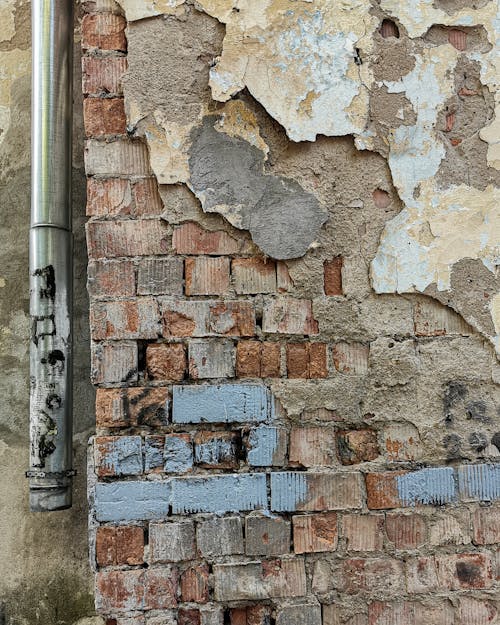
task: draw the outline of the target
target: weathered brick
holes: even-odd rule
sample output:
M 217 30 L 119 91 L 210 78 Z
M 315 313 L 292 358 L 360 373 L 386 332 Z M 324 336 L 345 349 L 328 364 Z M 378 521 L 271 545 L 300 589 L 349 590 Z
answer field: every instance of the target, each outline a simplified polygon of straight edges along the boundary
M 337 448 L 340 461 L 345 465 L 351 465 L 374 460 L 379 456 L 379 451 L 376 432 L 368 428 L 363 430 L 343 430 L 336 433 Z
M 149 530 L 150 560 L 153 563 L 178 562 L 191 559 L 195 557 L 195 534 L 194 523 L 188 519 L 184 521 L 161 523 L 150 523 Z
M 185 259 L 185 292 L 187 296 L 196 295 L 221 295 L 225 293 L 229 290 L 230 280 L 230 263 L 229 258 L 223 257 L 215 257 L 202 256 L 198 257 Z
M 387 460 L 391 462 L 406 461 L 413 461 L 420 458 L 423 451 L 418 430 L 414 425 L 406 423 L 398 424 L 389 424 L 382 432 L 384 452 Z
M 317 511 L 356 508 L 361 508 L 363 504 L 363 497 L 361 481 L 361 475 L 357 473 L 328 473 L 276 472 L 271 474 L 271 509 L 275 511 Z
M 439 336 L 451 334 L 469 335 L 472 330 L 462 317 L 446 306 L 430 298 L 421 298 L 414 304 L 414 322 L 415 334 L 418 336 Z
M 250 430 L 247 446 L 248 448 L 247 461 L 250 466 L 282 466 L 286 463 L 287 441 L 287 433 L 284 428 L 280 428 L 268 426 L 260 426 Z
M 372 593 L 382 594 L 386 596 L 398 596 L 403 593 L 405 588 L 403 566 L 402 562 L 398 560 L 386 557 L 359 559 L 348 559 L 343 562 L 343 584 L 342 591 L 351 594 L 355 594 L 368 591 Z
M 102 95 L 107 94 L 118 95 L 122 95 L 122 78 L 127 68 L 127 61 L 126 57 L 104 57 L 82 56 L 82 89 L 84 95 Z
M 106 217 L 125 216 L 131 214 L 131 204 L 132 200 L 131 196 L 130 181 L 116 178 L 108 179 L 103 179 L 87 178 L 87 208 L 86 213 L 88 216 L 101 217 Z
M 241 434 L 238 432 L 205 432 L 197 432 L 194 438 L 195 462 L 205 468 L 235 469 L 239 467 L 239 458 L 241 455 Z
M 465 501 L 494 501 L 500 499 L 500 463 L 492 464 L 464 465 L 458 468 L 458 483 L 460 496 Z
M 166 225 L 158 220 L 151 219 L 147 220 L 128 221 L 90 222 L 86 224 L 88 249 L 90 258 L 112 258 L 126 256 L 138 256 L 164 254 L 169 248 L 167 229 Z
M 279 517 L 263 516 L 255 516 L 251 515 L 246 517 L 245 522 L 245 551 L 248 556 L 276 556 L 289 553 L 290 549 L 291 527 L 290 522 Z
M 177 569 L 170 567 L 163 567 L 158 569 L 154 568 L 147 569 L 144 573 L 144 610 L 164 610 L 170 608 L 175 608 L 177 604 L 178 576 Z
M 140 436 L 104 436 L 94 438 L 95 452 L 95 464 L 96 472 L 99 477 L 104 477 L 126 475 L 137 475 L 141 474 L 143 470 L 142 453 L 142 442 Z
M 192 379 L 199 379 L 222 378 L 234 377 L 234 373 L 235 349 L 232 341 L 221 339 L 216 340 L 210 339 L 208 340 L 191 340 L 189 343 L 189 374 Z
M 158 189 L 158 184 L 156 178 L 152 177 L 136 181 L 132 187 L 132 196 L 134 200 L 134 204 L 135 208 L 134 212 L 136 216 L 145 216 L 160 215 L 163 209 L 163 204 Z
M 87 137 L 101 137 L 125 134 L 126 130 L 126 119 L 123 98 L 92 98 L 86 97 L 83 103 L 83 113 L 85 129 Z
M 240 554 L 244 553 L 243 526 L 241 517 L 223 517 L 200 522 L 197 528 L 197 543 L 198 549 L 202 556 L 209 558 L 227 555 Z
M 126 21 L 124 17 L 110 13 L 99 13 L 95 14 L 85 14 L 83 18 L 81 27 L 82 45 L 82 49 L 96 48 L 100 50 L 112 50 L 125 52 L 127 48 L 127 44 L 125 34 Z
M 170 483 L 166 481 L 149 482 L 145 481 L 124 481 L 108 483 L 97 483 L 95 491 L 95 509 L 97 521 L 106 521 L 117 522 L 156 519 L 167 517 L 170 500 Z
M 164 459 L 165 461 L 164 468 L 167 473 L 184 473 L 190 471 L 193 466 L 193 450 L 190 435 L 186 434 L 170 434 L 165 437 Z
M 236 293 L 242 294 L 274 293 L 276 290 L 276 266 L 274 261 L 266 261 L 256 257 L 251 258 L 246 258 L 234 259 L 231 265 L 233 285 Z
M 290 605 L 284 606 L 278 609 L 276 619 L 276 625 L 322 625 L 321 607 L 319 603 L 308 602 L 295 605 Z
M 324 427 L 292 427 L 290 434 L 290 444 L 289 459 L 291 465 L 298 465 L 306 467 L 321 466 L 332 466 L 336 464 L 335 447 L 335 434 L 334 430 Z
M 87 286 L 90 296 L 97 298 L 130 297 L 135 296 L 135 270 L 133 262 L 129 261 L 89 261 L 87 276 L 88 277 Z
M 279 343 L 254 341 L 250 340 L 238 341 L 236 355 L 236 373 L 238 377 L 280 377 L 281 359 L 281 347 Z
M 187 360 L 184 345 L 181 343 L 152 343 L 147 346 L 146 351 L 146 365 L 148 377 L 154 380 L 163 380 L 180 381 L 184 379 L 187 367 Z
M 465 51 L 467 48 L 467 34 L 465 31 L 457 29 L 450 29 L 448 32 L 448 40 L 450 44 L 454 46 L 457 50 L 461 51 Z
M 96 421 L 98 427 L 126 427 L 140 425 L 158 426 L 168 424 L 168 390 L 164 388 L 137 387 L 125 389 L 98 389 L 96 397 Z
M 337 514 L 332 512 L 319 514 L 295 516 L 292 518 L 293 524 L 293 532 L 294 552 L 299 554 L 303 553 L 335 551 L 337 547 L 338 538 L 337 523 Z
M 310 300 L 305 300 L 295 299 L 288 297 L 280 297 L 266 302 L 263 313 L 263 323 L 262 328 L 264 332 L 271 333 L 294 334 L 313 335 L 318 333 L 318 322 L 313 318 L 312 303 Z
M 201 625 L 201 618 L 199 609 L 184 608 L 180 608 L 178 612 L 178 625 Z
M 332 356 L 335 369 L 341 373 L 363 375 L 368 372 L 369 362 L 369 346 L 359 343 L 355 343 L 339 342 L 334 345 L 332 349 Z
M 383 548 L 383 535 L 384 519 L 383 515 L 372 514 L 368 515 L 351 514 L 343 515 L 342 522 L 342 528 L 343 536 L 346 541 L 346 549 L 349 551 L 381 551 Z
M 255 605 L 253 606 L 249 606 L 245 608 L 234 608 L 229 611 L 230 625 L 269 625 L 271 618 L 271 609 L 269 606 L 261 605 Z
M 471 543 L 470 532 L 471 521 L 469 511 L 463 508 L 458 508 L 451 510 L 449 509 L 440 513 L 436 511 L 430 520 L 429 525 L 429 536 L 431 545 L 456 545 L 467 544 Z
M 183 263 L 181 258 L 157 258 L 151 259 L 147 259 L 140 259 L 138 267 L 138 280 L 137 291 L 139 295 L 181 295 L 183 288 Z
M 240 243 L 224 231 L 209 231 L 204 229 L 199 225 L 193 222 L 188 222 L 175 227 L 173 235 L 173 246 L 178 254 L 191 254 L 196 255 L 200 254 L 213 255 L 236 254 L 240 249 Z
M 144 602 L 144 570 L 114 570 L 98 572 L 96 578 L 96 585 L 95 604 L 98 611 L 105 613 L 116 613 L 133 611 L 142 609 Z
M 477 599 L 472 597 L 462 596 L 459 600 L 459 622 L 455 625 L 493 625 L 497 622 L 499 614 L 498 609 L 493 603 L 483 599 Z
M 402 601 L 390 603 L 385 603 L 377 601 L 370 604 L 368 609 L 369 625 L 458 625 L 455 620 L 453 607 L 448 601 L 442 601 L 434 600 L 430 603 L 423 603 Z
M 221 606 L 215 605 L 206 605 L 200 608 L 201 625 L 223 625 L 224 621 L 224 611 Z
M 473 540 L 475 544 L 482 545 L 487 545 L 500 543 L 500 508 L 495 507 L 493 508 L 478 508 L 474 513 L 472 517 L 473 523 Z
M 325 295 L 330 296 L 336 296 L 343 295 L 342 280 L 342 275 L 343 259 L 340 255 L 330 260 L 324 262 L 324 287 Z
M 146 297 L 125 301 L 93 302 L 90 313 L 91 334 L 94 340 L 115 339 L 150 339 L 157 338 L 160 332 L 160 319 L 158 305 L 154 299 Z
M 143 563 L 144 559 L 144 532 L 141 527 L 133 526 L 123 526 L 117 527 L 106 526 L 97 528 L 96 539 L 96 560 L 98 565 L 103 566 L 126 565 L 139 565 Z
M 149 176 L 151 173 L 148 154 L 146 144 L 137 140 L 132 141 L 127 139 L 118 139 L 108 142 L 100 141 L 95 139 L 91 139 L 86 142 L 84 156 L 86 173 L 90 176 L 93 175 L 110 177 L 133 176 Z
M 215 601 L 223 601 L 258 600 L 272 598 L 300 597 L 306 595 L 306 578 L 303 558 L 297 558 L 292 560 L 275 560 L 243 564 L 224 564 L 214 565 Z
M 172 502 L 174 514 L 180 514 L 202 512 L 222 513 L 227 512 L 260 509 L 267 508 L 267 498 L 266 479 L 264 474 L 225 474 L 200 477 L 176 478 L 172 480 Z
M 166 337 L 174 336 L 185 337 L 190 336 L 199 337 L 219 335 L 232 336 L 253 336 L 255 332 L 255 312 L 252 302 L 240 301 L 187 301 L 159 298 L 163 314 L 163 330 Z
M 408 514 L 388 513 L 386 516 L 386 533 L 389 541 L 393 544 L 396 549 L 416 549 L 422 546 L 426 541 L 426 525 L 425 518 L 418 514 Z
M 294 284 L 292 280 L 286 263 L 282 261 L 278 261 L 276 264 L 277 290 L 280 293 L 285 293 L 289 291 L 293 288 Z
M 265 386 L 256 384 L 220 384 L 222 385 L 178 386 L 173 386 L 173 412 L 172 417 L 174 423 L 202 423 L 261 422 L 266 420 L 271 413 L 271 400 L 268 391 Z
M 164 468 L 164 456 L 165 436 L 157 435 L 147 435 L 144 439 L 144 464 L 145 472 L 161 472 Z
M 180 579 L 181 597 L 182 601 L 186 602 L 205 603 L 209 600 L 209 586 L 208 582 L 209 574 L 209 569 L 207 563 L 190 567 L 183 572 Z
M 138 377 L 138 358 L 137 343 L 130 341 L 122 341 L 118 343 L 113 343 L 92 342 L 91 347 L 92 358 L 91 363 L 91 379 L 94 384 L 109 384 L 125 382 L 131 383 L 137 381 Z
M 407 561 L 407 578 L 408 592 L 413 593 L 431 592 L 439 590 L 488 589 L 492 584 L 492 563 L 489 555 L 482 553 L 463 553 L 449 555 L 422 557 Z
M 415 594 L 431 592 L 435 592 L 439 589 L 438 572 L 435 557 L 426 557 L 414 558 L 407 561 L 406 566 L 406 581 L 409 594 Z
M 326 343 L 288 343 L 286 347 L 287 363 L 287 374 L 289 378 L 324 378 L 328 376 Z

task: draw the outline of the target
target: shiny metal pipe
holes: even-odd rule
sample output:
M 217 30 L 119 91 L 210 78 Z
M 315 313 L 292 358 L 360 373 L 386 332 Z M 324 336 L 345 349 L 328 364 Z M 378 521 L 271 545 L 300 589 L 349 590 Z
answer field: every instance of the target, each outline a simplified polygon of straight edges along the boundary
M 69 508 L 72 501 L 72 268 L 71 188 L 73 0 L 32 0 L 32 182 L 30 245 L 30 306 L 31 326 L 30 349 L 30 468 L 27 473 L 30 489 L 30 510 L 47 511 Z

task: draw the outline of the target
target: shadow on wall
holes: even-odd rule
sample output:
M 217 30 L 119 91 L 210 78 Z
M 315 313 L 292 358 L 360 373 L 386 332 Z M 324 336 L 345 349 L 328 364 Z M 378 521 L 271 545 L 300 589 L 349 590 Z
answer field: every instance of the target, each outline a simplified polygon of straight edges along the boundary
M 84 235 L 85 185 L 82 157 L 83 130 L 81 113 L 79 39 L 75 38 L 75 100 L 73 175 L 73 202 L 75 249 L 74 410 L 74 440 L 76 477 L 72 510 L 34 515 L 28 511 L 28 483 L 24 476 L 28 463 L 29 413 L 29 328 L 28 237 L 30 213 L 30 3 L 25 0 L 3 0 L 7 18 L 0 37 L 0 65 L 6 68 L 8 78 L 2 82 L 2 105 L 7 101 L 6 113 L 0 116 L 0 287 L 0 393 L 3 399 L 0 409 L 0 511 L 0 624 L 5 625 L 50 625 L 99 624 L 103 621 L 94 617 L 92 582 L 87 555 L 86 466 L 86 442 L 93 429 L 94 392 L 89 381 L 88 300 L 86 289 L 86 251 Z

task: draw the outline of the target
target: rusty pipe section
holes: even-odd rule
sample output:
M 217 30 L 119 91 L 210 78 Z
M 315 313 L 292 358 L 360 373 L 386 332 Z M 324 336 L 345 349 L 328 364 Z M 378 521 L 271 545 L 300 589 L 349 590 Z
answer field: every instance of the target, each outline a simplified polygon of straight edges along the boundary
M 72 502 L 72 352 L 72 269 L 71 182 L 73 13 L 73 0 L 32 0 L 32 113 L 31 154 L 32 162 L 30 251 L 29 255 L 31 335 L 30 340 L 30 467 L 28 473 L 31 511 L 48 511 L 69 508 Z

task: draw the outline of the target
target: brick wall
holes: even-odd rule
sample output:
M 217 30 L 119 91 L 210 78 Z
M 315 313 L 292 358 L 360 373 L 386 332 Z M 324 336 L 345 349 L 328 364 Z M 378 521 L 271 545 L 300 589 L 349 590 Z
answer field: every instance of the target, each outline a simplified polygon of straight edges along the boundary
M 91 296 L 92 378 L 97 388 L 97 434 L 90 444 L 91 559 L 96 572 L 96 607 L 110 625 L 482 625 L 497 622 L 499 605 L 500 465 L 494 463 L 500 448 L 493 411 L 499 404 L 493 380 L 497 366 L 490 348 L 458 315 L 427 297 L 373 296 L 358 276 L 368 271 L 360 256 L 327 248 L 318 256 L 311 252 L 309 277 L 293 279 L 295 264 L 264 257 L 247 234 L 219 218 L 171 220 L 153 175 L 146 144 L 128 131 L 121 81 L 127 69 L 126 20 L 110 2 L 87 2 L 82 26 L 84 111 L 87 140 L 89 291 Z M 388 193 L 373 186 L 373 206 L 385 211 Z M 186 198 L 186 216 L 193 209 Z

